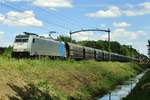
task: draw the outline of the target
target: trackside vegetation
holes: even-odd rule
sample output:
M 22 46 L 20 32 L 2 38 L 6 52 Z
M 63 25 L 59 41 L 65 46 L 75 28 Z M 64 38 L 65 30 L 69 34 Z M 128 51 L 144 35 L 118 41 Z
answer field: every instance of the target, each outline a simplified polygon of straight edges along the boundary
M 85 61 L 63 60 L 51 60 L 46 58 L 38 59 L 15 59 L 10 57 L 10 55 L 6 55 L 9 50 L 4 53 L 6 54 L 0 56 L 0 89 L 1 87 L 0 94 L 0 99 L 4 99 L 8 98 L 12 100 L 12 98 L 24 100 L 91 100 L 96 99 L 95 97 L 102 95 L 115 87 L 116 85 L 121 84 L 125 81 L 134 76 L 138 74 L 142 69 L 138 64 L 134 63 L 108 62 Z
M 122 100 L 149 100 L 150 96 L 150 69 L 143 77 L 137 85 L 133 90 L 134 91 L 130 91 L 132 92 L 125 98 Z

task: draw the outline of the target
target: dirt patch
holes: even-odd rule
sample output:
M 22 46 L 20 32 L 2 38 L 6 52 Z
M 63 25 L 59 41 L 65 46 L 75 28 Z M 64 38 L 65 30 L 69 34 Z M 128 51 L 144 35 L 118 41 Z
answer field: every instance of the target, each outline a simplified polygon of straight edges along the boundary
M 4 83 L 1 79 L 0 81 L 0 100 L 9 100 L 8 97 L 8 95 L 12 96 L 16 94 L 15 93 L 7 84 L 8 83 Z
M 18 77 L 20 76 L 16 76 L 14 77 L 16 78 L 12 78 L 15 76 L 12 77 L 13 76 L 8 73 L 10 72 L 6 73 L 4 70 L 0 70 L 0 100 L 11 100 L 7 97 L 10 96 L 15 96 L 16 94 L 16 92 L 7 84 L 12 83 L 16 84 L 16 85 L 21 87 L 25 85 L 25 82 L 20 78 Z

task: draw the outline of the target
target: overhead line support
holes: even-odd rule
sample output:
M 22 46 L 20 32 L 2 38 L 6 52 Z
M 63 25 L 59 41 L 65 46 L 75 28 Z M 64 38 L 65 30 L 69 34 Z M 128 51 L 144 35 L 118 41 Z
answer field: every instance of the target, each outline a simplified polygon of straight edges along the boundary
M 79 33 L 79 32 L 92 31 L 98 31 L 107 32 L 108 34 L 108 47 L 109 57 L 109 61 L 111 61 L 111 49 L 110 38 L 111 40 L 110 32 L 111 32 L 109 28 L 106 30 L 95 28 L 97 29 L 82 29 L 78 31 L 70 32 L 72 31 L 69 32 L 70 38 L 70 42 L 72 42 L 72 34 Z

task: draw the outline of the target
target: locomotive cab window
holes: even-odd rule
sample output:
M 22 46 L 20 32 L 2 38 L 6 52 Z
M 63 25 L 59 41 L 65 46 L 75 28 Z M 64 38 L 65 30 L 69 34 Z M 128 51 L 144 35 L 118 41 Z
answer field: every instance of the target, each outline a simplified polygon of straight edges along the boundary
M 28 39 L 24 39 L 20 38 L 19 40 L 19 38 L 14 41 L 16 42 L 28 42 Z

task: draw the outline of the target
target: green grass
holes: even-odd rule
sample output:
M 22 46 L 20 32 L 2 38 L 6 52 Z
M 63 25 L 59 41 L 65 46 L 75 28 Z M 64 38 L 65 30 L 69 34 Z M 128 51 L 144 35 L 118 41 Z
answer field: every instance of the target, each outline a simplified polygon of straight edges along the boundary
M 14 59 L 7 57 L 0 57 L 0 80 L 3 79 L 4 83 L 11 83 L 21 87 L 26 86 L 31 83 L 35 85 L 40 89 L 43 91 L 49 92 L 52 98 L 53 97 L 57 97 L 61 100 L 72 99 L 81 99 L 85 100 L 90 99 L 103 94 L 118 84 L 121 84 L 126 80 L 134 76 L 141 71 L 141 69 L 138 64 L 132 63 L 108 62 L 85 61 L 79 61 L 69 60 L 67 61 L 59 60 L 39 59 L 41 60 L 33 59 Z M 39 84 L 43 83 L 44 81 L 44 85 L 39 85 Z M 49 87 L 48 89 L 45 87 Z
M 150 98 L 150 71 L 148 71 L 140 81 L 130 94 L 124 99 L 122 100 L 149 100 Z

